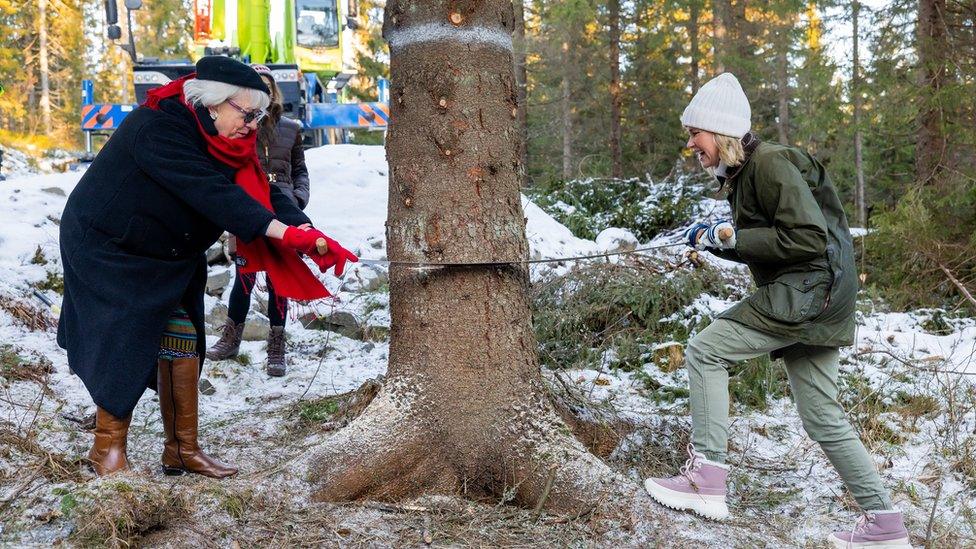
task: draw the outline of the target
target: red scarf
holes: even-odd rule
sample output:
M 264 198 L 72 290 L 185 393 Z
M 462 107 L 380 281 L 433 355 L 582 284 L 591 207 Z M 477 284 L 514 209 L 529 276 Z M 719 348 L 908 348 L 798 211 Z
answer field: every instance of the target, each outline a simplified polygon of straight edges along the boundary
M 144 106 L 158 111 L 160 101 L 166 98 L 175 97 L 192 112 L 200 134 L 207 143 L 208 152 L 219 161 L 236 169 L 234 182 L 246 191 L 248 195 L 267 209 L 273 212 L 270 195 L 270 187 L 267 176 L 261 168 L 256 150 L 256 132 L 252 132 L 243 138 L 231 139 L 208 133 L 203 127 L 194 108 L 186 102 L 183 93 L 183 83 L 196 77 L 194 73 L 148 92 Z M 300 300 L 311 300 L 327 297 L 331 295 L 295 251 L 282 245 L 278 239 L 258 238 L 248 244 L 238 239 L 237 250 L 239 269 L 242 273 L 266 272 L 277 294 L 282 297 Z

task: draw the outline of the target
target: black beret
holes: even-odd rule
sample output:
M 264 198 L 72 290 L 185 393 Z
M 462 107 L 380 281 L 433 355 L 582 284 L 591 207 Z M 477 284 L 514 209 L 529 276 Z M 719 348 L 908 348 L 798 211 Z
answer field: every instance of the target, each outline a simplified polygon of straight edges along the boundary
M 204 56 L 196 64 L 196 77 L 201 80 L 217 81 L 241 87 L 255 89 L 270 94 L 269 89 L 256 71 L 246 64 L 225 56 Z

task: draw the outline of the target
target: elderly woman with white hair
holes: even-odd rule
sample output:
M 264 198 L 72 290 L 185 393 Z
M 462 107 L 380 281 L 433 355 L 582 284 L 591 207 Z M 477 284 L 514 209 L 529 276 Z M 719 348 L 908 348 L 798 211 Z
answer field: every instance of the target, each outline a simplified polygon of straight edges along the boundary
M 237 264 L 245 272 L 265 271 L 280 295 L 297 300 L 314 300 L 330 295 L 295 251 L 308 255 L 322 271 L 334 266 L 337 272 L 356 257 L 320 232 L 290 199 L 270 184 L 256 156 L 255 131 L 269 103 L 268 89 L 255 70 L 226 57 L 206 57 L 197 62 L 197 72 L 151 91 L 145 103 L 130 113 L 101 150 L 68 199 L 61 221 L 60 238 L 65 288 L 57 341 L 67 352 L 69 365 L 84 383 L 97 407 L 94 444 L 88 456 L 97 476 L 127 469 L 126 442 L 131 413 L 147 387 L 158 391 L 165 436 L 162 464 L 165 474 L 197 473 L 219 479 L 236 473 L 238 469 L 209 457 L 198 447 L 198 379 L 205 350 L 204 305 L 207 266 L 205 252 L 225 230 L 238 236 Z

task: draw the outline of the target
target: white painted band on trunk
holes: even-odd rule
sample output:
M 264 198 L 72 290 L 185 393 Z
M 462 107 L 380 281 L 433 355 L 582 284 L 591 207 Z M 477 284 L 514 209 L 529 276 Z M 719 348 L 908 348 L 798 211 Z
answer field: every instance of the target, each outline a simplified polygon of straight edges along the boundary
M 442 41 L 449 41 L 473 44 L 482 44 L 499 48 L 509 52 L 513 52 L 513 43 L 511 34 L 506 30 L 477 27 L 468 27 L 460 28 L 444 24 L 429 23 L 402 29 L 396 29 L 388 32 L 388 39 L 391 49 L 396 49 L 415 44 Z

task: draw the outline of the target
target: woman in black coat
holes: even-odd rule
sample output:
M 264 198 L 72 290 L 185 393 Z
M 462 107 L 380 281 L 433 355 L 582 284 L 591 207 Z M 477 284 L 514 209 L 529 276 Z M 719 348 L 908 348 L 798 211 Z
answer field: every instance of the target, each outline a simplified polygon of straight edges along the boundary
M 309 179 L 304 156 L 302 126 L 300 122 L 282 116 L 282 95 L 269 68 L 265 65 L 256 64 L 251 65 L 269 88 L 271 102 L 266 116 L 258 129 L 257 151 L 262 167 L 268 175 L 270 183 L 278 188 L 303 211 L 309 200 Z M 228 314 L 221 337 L 206 353 L 209 360 L 223 360 L 236 356 L 239 351 L 250 303 L 251 292 L 256 282 L 255 276 L 246 274 L 237 269 L 229 299 Z M 287 367 L 284 330 L 288 308 L 288 300 L 276 294 L 273 284 L 268 281 L 268 314 L 270 329 L 267 344 L 267 356 L 266 371 L 269 376 L 279 377 L 285 375 Z M 231 254 L 237 246 L 231 245 Z M 236 240 L 232 235 L 231 242 Z
M 97 406 L 95 440 L 89 456 L 96 474 L 103 475 L 127 468 L 126 437 L 132 410 L 147 387 L 158 390 L 166 438 L 162 461 L 167 474 L 197 473 L 219 478 L 233 474 L 238 470 L 208 457 L 197 445 L 197 385 L 205 343 L 203 299 L 207 267 L 204 253 L 226 229 L 241 238 L 245 253 L 238 249 L 239 261 L 250 270 L 266 270 L 285 296 L 301 299 L 317 299 L 329 294 L 293 251 L 307 253 L 323 270 L 334 265 L 339 270 L 354 256 L 310 225 L 310 221 L 287 197 L 268 184 L 254 154 L 254 132 L 269 102 L 268 91 L 258 75 L 248 66 L 225 57 L 205 57 L 198 62 L 195 74 L 152 91 L 146 103 L 130 113 L 102 149 L 69 197 L 61 219 L 60 239 L 65 289 L 58 334 L 58 344 L 67 350 L 69 365 L 84 383 Z

